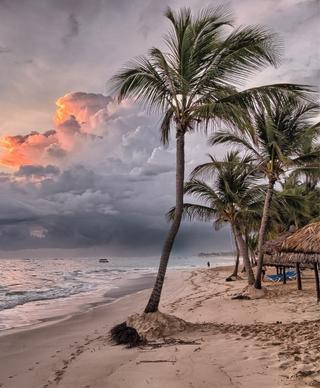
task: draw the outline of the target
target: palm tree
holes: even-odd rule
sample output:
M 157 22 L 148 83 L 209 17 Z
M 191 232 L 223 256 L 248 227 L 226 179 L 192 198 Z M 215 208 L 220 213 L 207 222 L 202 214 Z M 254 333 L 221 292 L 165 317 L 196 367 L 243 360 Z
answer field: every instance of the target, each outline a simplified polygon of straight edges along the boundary
M 252 217 L 260 208 L 263 201 L 261 186 L 256 184 L 257 179 L 262 177 L 257 174 L 251 163 L 251 158 L 245 155 L 241 157 L 238 152 L 229 152 L 222 161 L 218 161 L 214 157 L 210 155 L 210 162 L 197 166 L 191 174 L 192 179 L 185 184 L 185 193 L 200 201 L 200 203 L 184 203 L 184 216 L 191 220 L 196 219 L 202 221 L 210 221 L 214 223 L 216 230 L 227 223 L 230 225 L 237 247 L 242 255 L 248 279 L 248 284 L 254 284 L 254 276 L 251 265 L 247 245 L 244 237 L 245 231 L 243 227 L 244 221 L 248 216 Z M 237 260 L 233 276 L 237 276 L 238 264 Z M 169 213 L 170 217 L 174 216 L 176 210 L 173 208 Z M 199 177 L 206 178 L 206 181 L 198 179 Z
M 126 98 L 131 98 L 162 114 L 161 133 L 162 143 L 168 143 L 171 129 L 175 128 L 176 152 L 176 212 L 163 246 L 157 278 L 151 296 L 145 309 L 146 313 L 157 312 L 169 257 L 181 222 L 183 210 L 183 195 L 185 160 L 184 143 L 186 134 L 202 124 L 205 119 L 207 123 L 225 122 L 230 125 L 250 129 L 250 122 L 245 113 L 247 108 L 255 106 L 257 100 L 264 101 L 288 92 L 300 93 L 304 88 L 289 84 L 281 84 L 257 87 L 239 92 L 237 88 L 254 72 L 269 65 L 277 65 L 279 54 L 276 36 L 261 27 L 253 26 L 237 28 L 227 35 L 226 27 L 232 26 L 231 14 L 220 7 L 214 9 L 204 9 L 196 16 L 192 15 L 191 10 L 184 8 L 177 13 L 168 8 L 165 14 L 171 24 L 171 29 L 164 39 L 164 51 L 153 47 L 147 54 L 130 62 L 111 79 L 113 91 L 117 93 L 119 102 Z
M 214 134 L 209 141 L 213 144 L 229 143 L 239 145 L 256 159 L 257 168 L 262 172 L 267 179 L 268 183 L 259 232 L 258 245 L 258 261 L 255 285 L 255 288 L 261 289 L 261 278 L 263 263 L 263 252 L 262 248 L 265 240 L 270 207 L 274 191 L 274 187 L 280 176 L 294 166 L 300 166 L 319 158 L 319 154 L 311 153 L 303 153 L 303 146 L 305 137 L 312 125 L 310 121 L 319 110 L 319 106 L 314 103 L 302 101 L 288 97 L 279 99 L 279 101 L 272 102 L 267 106 L 259 106 L 253 113 L 253 123 L 255 130 L 255 137 L 250 136 L 248 133 L 240 135 L 232 131 L 221 131 Z

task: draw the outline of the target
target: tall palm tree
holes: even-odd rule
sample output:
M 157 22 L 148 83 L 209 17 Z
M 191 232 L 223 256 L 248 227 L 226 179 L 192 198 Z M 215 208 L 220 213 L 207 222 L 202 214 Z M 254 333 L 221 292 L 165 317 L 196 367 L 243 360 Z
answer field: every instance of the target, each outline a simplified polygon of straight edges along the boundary
M 255 137 L 250 136 L 249 133 L 240 135 L 232 131 L 221 131 L 214 134 L 210 140 L 210 144 L 216 144 L 227 143 L 239 145 L 256 159 L 257 168 L 262 172 L 267 179 L 268 183 L 259 232 L 258 245 L 258 263 L 255 284 L 255 288 L 261 288 L 261 278 L 263 263 L 263 252 L 262 248 L 265 240 L 270 207 L 274 191 L 274 187 L 280 176 L 294 166 L 300 166 L 319 158 L 319 154 L 303 152 L 304 139 L 309 130 L 312 125 L 310 120 L 319 112 L 319 106 L 314 103 L 302 101 L 288 97 L 270 103 L 269 106 L 261 106 L 255 109 L 253 113 L 253 123 L 255 130 Z
M 238 152 L 229 152 L 222 161 L 218 161 L 212 156 L 210 156 L 210 162 L 197 166 L 191 174 L 192 179 L 185 184 L 185 193 L 200 201 L 200 203 L 184 203 L 184 216 L 191 220 L 196 219 L 202 221 L 210 221 L 214 223 L 216 230 L 227 223 L 230 225 L 234 238 L 242 256 L 248 279 L 249 284 L 254 284 L 254 276 L 251 265 L 247 246 L 244 235 L 243 221 L 248 217 L 252 217 L 260 209 L 263 202 L 262 187 L 256 184 L 257 179 L 262 177 L 257 174 L 256 170 L 251 163 L 251 158 L 245 155 L 241 157 Z M 175 209 L 173 208 L 168 215 L 172 217 L 174 215 Z M 207 179 L 205 181 L 198 179 L 198 177 Z
M 163 143 L 168 143 L 171 129 L 175 128 L 176 152 L 176 213 L 163 246 L 157 278 L 151 296 L 145 309 L 146 313 L 157 312 L 170 253 L 180 226 L 183 210 L 183 195 L 185 160 L 184 143 L 186 134 L 206 121 L 206 123 L 224 122 L 234 126 L 250 129 L 250 122 L 245 113 L 247 108 L 255 106 L 257 100 L 264 101 L 286 92 L 300 93 L 304 88 L 289 84 L 281 84 L 258 87 L 239 92 L 237 88 L 254 72 L 269 65 L 277 65 L 279 54 L 276 36 L 262 27 L 252 26 L 236 28 L 228 35 L 226 28 L 232 26 L 232 19 L 229 12 L 222 7 L 214 9 L 204 9 L 196 16 L 192 15 L 191 10 L 184 8 L 175 14 L 169 7 L 165 14 L 171 24 L 171 29 L 164 39 L 164 51 L 153 47 L 147 54 L 130 62 L 111 79 L 113 91 L 117 93 L 119 102 L 126 98 L 131 98 L 162 114 L 161 135 Z

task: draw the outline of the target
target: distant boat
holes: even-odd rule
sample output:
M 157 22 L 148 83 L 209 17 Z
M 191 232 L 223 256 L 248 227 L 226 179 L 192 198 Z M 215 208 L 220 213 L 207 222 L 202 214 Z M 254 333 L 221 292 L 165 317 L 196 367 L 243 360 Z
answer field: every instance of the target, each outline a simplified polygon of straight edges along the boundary
M 109 260 L 106 258 L 101 258 L 100 260 L 99 258 L 99 263 L 109 263 Z

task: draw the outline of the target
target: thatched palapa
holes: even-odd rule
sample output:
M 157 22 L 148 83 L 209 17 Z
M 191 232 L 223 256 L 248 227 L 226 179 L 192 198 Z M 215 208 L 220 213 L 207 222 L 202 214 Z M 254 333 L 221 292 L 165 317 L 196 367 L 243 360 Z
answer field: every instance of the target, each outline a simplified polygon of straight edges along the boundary
M 264 247 L 264 259 L 265 264 L 274 265 L 286 265 L 284 266 L 294 265 L 298 263 L 307 265 L 316 263 L 320 264 L 320 222 L 316 222 L 307 225 L 293 233 L 288 232 L 281 235 L 276 239 L 267 242 Z
M 307 262 L 312 263 L 316 262 L 320 263 L 320 222 L 316 222 L 309 224 L 294 233 L 290 236 L 285 239 L 283 243 L 281 248 L 281 252 L 285 252 L 292 253 L 297 256 L 297 260 L 303 262 Z
M 313 267 L 315 275 L 316 288 L 317 292 L 317 300 L 320 301 L 320 289 L 318 269 L 320 262 L 320 221 L 309 224 L 293 233 L 280 235 L 278 239 L 270 241 L 264 245 L 264 261 L 265 265 L 285 266 L 296 266 L 297 274 L 298 289 L 302 289 L 301 284 L 301 280 L 300 267 Z

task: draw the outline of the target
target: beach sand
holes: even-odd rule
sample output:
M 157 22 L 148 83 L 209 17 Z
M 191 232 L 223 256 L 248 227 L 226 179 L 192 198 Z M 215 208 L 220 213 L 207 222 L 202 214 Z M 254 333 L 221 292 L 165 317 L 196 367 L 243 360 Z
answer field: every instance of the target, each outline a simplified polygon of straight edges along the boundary
M 275 387 L 291 387 L 320 386 L 320 307 L 316 302 L 312 272 L 305 271 L 303 275 L 303 291 L 297 291 L 295 281 L 290 281 L 287 285 L 267 283 L 267 297 L 253 300 L 234 300 L 230 298 L 245 287 L 246 281 L 225 282 L 225 277 L 231 273 L 229 268 L 214 269 L 199 269 L 191 271 L 170 271 L 164 287 L 161 312 L 175 316 L 189 322 L 183 331 L 179 331 L 179 325 L 166 328 L 169 334 L 166 339 L 158 338 L 157 343 L 138 348 L 128 349 L 110 344 L 108 332 L 113 325 L 121 322 L 134 313 L 141 313 L 146 303 L 150 290 L 146 290 L 120 297 L 113 303 L 98 306 L 87 312 L 77 314 L 62 321 L 11 333 L 0 337 L 0 388 L 47 388 L 51 387 L 70 388 L 151 388 Z

